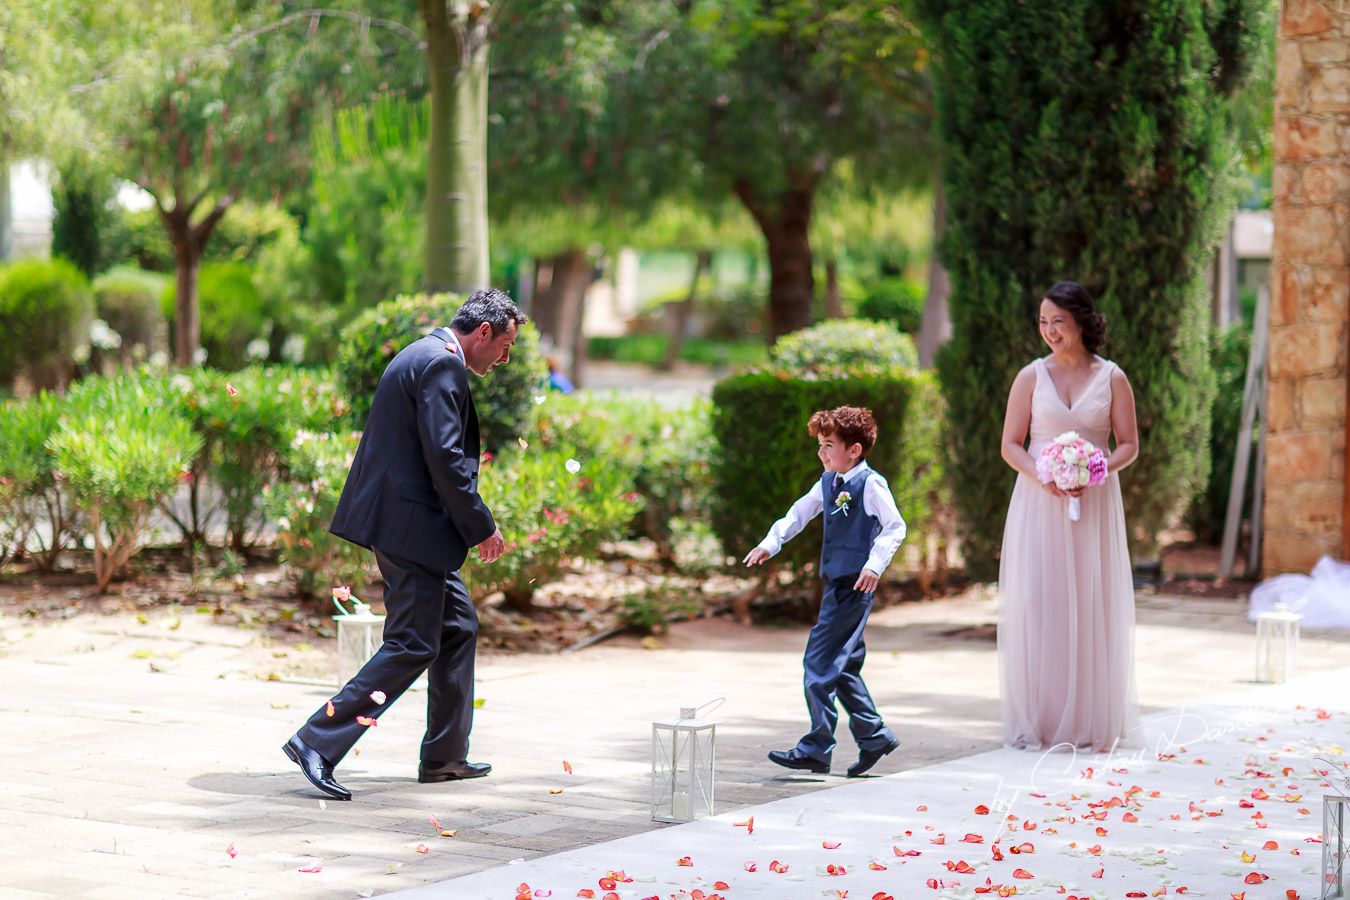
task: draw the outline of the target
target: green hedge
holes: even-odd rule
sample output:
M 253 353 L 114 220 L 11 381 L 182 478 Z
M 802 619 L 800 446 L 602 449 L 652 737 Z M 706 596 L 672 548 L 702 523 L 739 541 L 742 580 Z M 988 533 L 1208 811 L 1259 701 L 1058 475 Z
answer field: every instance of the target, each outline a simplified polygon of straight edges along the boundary
M 682 343 L 680 357 L 682 361 L 699 365 L 735 367 L 765 363 L 768 355 L 766 345 L 760 340 L 716 340 L 692 336 Z M 619 336 L 594 336 L 587 340 L 589 358 L 658 366 L 663 363 L 669 339 L 665 334 L 634 334 Z
M 464 299 L 452 294 L 417 295 L 396 297 L 362 313 L 342 331 L 337 367 L 344 391 L 352 404 L 352 423 L 358 428 L 364 427 L 376 386 L 387 365 L 402 348 L 438 326 L 448 326 Z M 528 432 L 534 398 L 542 393 L 548 373 L 539 350 L 537 329 L 528 321 L 521 329 L 509 361 L 481 379 L 471 375 L 472 390 L 486 448 L 495 452 Z
M 9 401 L 0 406 L 0 562 L 24 556 L 26 546 L 41 570 L 49 571 L 54 567 L 57 555 L 77 540 L 78 519 L 55 474 L 55 461 L 47 440 L 56 429 L 61 412 L 60 400 L 54 395 L 45 391 L 24 401 Z
M 0 333 L 5 337 L 0 343 L 0 382 L 8 384 L 21 372 L 38 388 L 64 388 L 73 373 L 75 364 L 86 359 L 89 351 L 88 330 L 93 311 L 93 298 L 86 277 L 74 264 L 61 259 L 46 260 L 27 259 L 0 266 Z
M 580 459 L 603 459 L 608 466 L 625 470 L 643 502 L 641 513 L 632 524 L 631 536 L 650 538 L 656 545 L 659 560 L 669 565 L 676 564 L 676 537 L 681 522 L 693 523 L 706 521 L 711 490 L 711 457 L 710 405 L 702 399 L 683 406 L 666 406 L 654 400 L 582 391 L 571 395 L 552 394 L 536 409 L 534 430 L 528 446 L 546 449 L 571 448 Z
M 910 334 L 917 334 L 921 325 L 926 296 L 926 286 L 904 277 L 880 278 L 867 285 L 865 295 L 858 307 L 858 317 L 865 319 L 892 324 L 901 331 Z
M 1199 540 L 1216 544 L 1222 536 L 1232 478 L 1251 335 L 1248 326 L 1239 324 L 1214 334 L 1211 341 L 1210 356 L 1217 380 L 1217 391 L 1211 413 L 1211 428 L 1209 438 L 1211 465 L 1208 479 L 1203 490 L 1197 494 L 1188 512 L 1187 520 Z M 1252 482 L 1249 478 L 1244 505 L 1245 509 L 1250 498 Z
M 817 441 L 807 433 L 807 422 L 813 411 L 847 405 L 871 408 L 878 425 L 878 442 L 867 458 L 870 465 L 889 480 L 897 498 L 906 491 L 904 450 L 906 429 L 912 409 L 918 416 L 931 414 L 930 410 L 915 410 L 913 403 L 922 382 L 914 375 L 895 368 L 804 378 L 781 372 L 763 371 L 731 376 L 714 386 L 712 428 L 716 446 L 713 462 L 712 524 L 727 553 L 740 559 L 762 539 L 771 525 L 787 511 L 792 503 L 820 480 L 822 471 L 817 455 Z M 787 545 L 775 561 L 798 572 L 814 565 L 820 554 L 820 526 L 818 521 Z M 909 521 L 910 512 L 902 507 L 901 514 Z
M 771 360 L 775 366 L 794 373 L 832 373 L 857 366 L 890 367 L 911 370 L 918 369 L 918 355 L 913 339 L 908 335 L 900 333 L 892 324 L 859 319 L 842 319 L 830 321 L 786 335 L 776 342 L 771 351 Z
M 120 347 L 108 355 L 123 363 L 148 360 L 155 352 L 168 352 L 168 331 L 160 299 L 168 288 L 169 279 L 164 275 L 122 265 L 97 277 L 92 284 L 96 313 L 121 339 Z

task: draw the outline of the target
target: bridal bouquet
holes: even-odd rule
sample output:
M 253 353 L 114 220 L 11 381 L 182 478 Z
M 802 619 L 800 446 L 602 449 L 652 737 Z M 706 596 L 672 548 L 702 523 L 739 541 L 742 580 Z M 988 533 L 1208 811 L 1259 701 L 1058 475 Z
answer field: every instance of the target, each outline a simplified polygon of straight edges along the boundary
M 1036 463 L 1037 474 L 1040 481 L 1045 484 L 1054 483 L 1059 489 L 1067 491 L 1078 488 L 1103 484 L 1107 477 L 1106 455 L 1103 451 L 1079 436 L 1076 432 L 1070 431 L 1059 435 L 1043 449 Z M 1068 508 L 1069 520 L 1076 522 L 1081 518 L 1079 497 L 1070 497 Z

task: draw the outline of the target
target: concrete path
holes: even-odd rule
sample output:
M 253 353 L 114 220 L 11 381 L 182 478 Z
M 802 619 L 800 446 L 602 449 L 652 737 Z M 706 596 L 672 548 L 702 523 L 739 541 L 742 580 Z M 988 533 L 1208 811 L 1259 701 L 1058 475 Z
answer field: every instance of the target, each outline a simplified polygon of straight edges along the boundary
M 494 763 L 492 777 L 464 784 L 419 786 L 414 779 L 425 697 L 414 691 L 385 716 L 338 772 L 357 800 L 322 803 L 278 749 L 303 718 L 325 701 L 334 687 L 291 679 L 287 663 L 297 656 L 331 654 L 331 644 L 305 649 L 272 645 L 256 632 L 216 626 L 190 609 L 169 608 L 140 621 L 130 614 L 37 622 L 0 615 L 0 711 L 6 725 L 6 767 L 0 778 L 0 895 L 7 897 L 350 897 L 422 886 L 528 859 L 656 830 L 648 810 L 649 721 L 720 696 L 718 808 L 728 812 L 846 784 L 844 778 L 790 779 L 763 759 L 767 749 L 790 746 L 803 726 L 799 660 L 806 628 L 744 629 L 719 620 L 678 626 L 656 651 L 624 638 L 571 656 L 480 656 L 473 758 Z M 867 678 L 882 711 L 907 744 L 877 767 L 882 775 L 967 757 L 998 747 L 996 666 L 992 641 L 946 636 L 955 629 L 994 621 L 993 598 L 977 593 L 953 601 L 901 605 L 878 613 L 869 627 Z M 1139 694 L 1147 712 L 1169 709 L 1244 686 L 1251 677 L 1255 638 L 1239 603 L 1139 596 Z M 1332 673 L 1345 665 L 1350 634 L 1308 635 L 1303 642 L 1302 673 Z M 835 769 L 842 772 L 856 752 L 842 728 Z

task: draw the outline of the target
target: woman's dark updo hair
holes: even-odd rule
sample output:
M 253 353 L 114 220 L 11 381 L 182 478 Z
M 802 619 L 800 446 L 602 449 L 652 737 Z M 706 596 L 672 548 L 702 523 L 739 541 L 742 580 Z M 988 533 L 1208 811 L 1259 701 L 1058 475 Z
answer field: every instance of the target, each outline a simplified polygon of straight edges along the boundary
M 1106 318 L 1098 312 L 1088 291 L 1079 283 L 1071 281 L 1062 281 L 1055 284 L 1043 295 L 1043 299 L 1049 300 L 1058 307 L 1070 313 L 1079 327 L 1083 344 L 1088 353 L 1095 353 L 1104 344 L 1106 335 Z

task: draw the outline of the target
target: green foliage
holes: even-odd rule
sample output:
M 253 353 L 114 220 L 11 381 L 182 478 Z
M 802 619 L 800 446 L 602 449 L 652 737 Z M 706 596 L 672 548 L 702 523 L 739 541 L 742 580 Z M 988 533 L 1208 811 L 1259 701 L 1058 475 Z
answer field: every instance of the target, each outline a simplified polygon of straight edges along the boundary
M 911 415 L 927 416 L 929 411 L 915 407 L 917 377 L 897 369 L 876 369 L 797 376 L 784 371 L 761 371 L 732 376 L 717 383 L 713 391 L 712 430 L 716 446 L 713 462 L 712 523 L 727 554 L 740 558 L 757 544 L 775 521 L 787 512 L 792 503 L 820 481 L 822 471 L 817 456 L 817 441 L 807 433 L 807 421 L 814 411 L 848 405 L 870 408 L 878 424 L 878 439 L 867 462 L 888 480 L 896 497 L 921 494 L 924 488 L 901 483 L 907 472 L 904 448 Z M 819 560 L 821 532 L 817 521 L 785 547 L 774 562 L 799 573 Z M 900 513 L 908 519 L 911 512 L 901 505 Z
M 143 361 L 156 352 L 167 352 L 167 328 L 160 300 L 167 288 L 168 280 L 164 275 L 122 265 L 97 276 L 92 285 L 96 315 L 121 337 L 117 357 L 127 361 Z
M 296 432 L 285 454 L 286 479 L 269 483 L 262 491 L 262 501 L 268 516 L 276 525 L 279 555 L 300 594 L 313 600 L 323 601 L 334 584 L 352 585 L 358 591 L 371 577 L 371 556 L 365 549 L 334 536 L 328 530 L 360 438 L 359 433 L 316 433 L 302 430 Z
M 492 564 L 481 564 L 472 552 L 463 571 L 464 579 L 479 596 L 498 590 L 504 591 L 509 605 L 525 607 L 537 587 L 558 575 L 573 556 L 593 552 L 601 542 L 618 539 L 642 505 L 630 472 L 602 457 L 578 458 L 567 447 L 547 449 L 513 450 L 484 464 L 480 477 L 480 491 L 506 541 L 506 553 Z M 566 465 L 573 458 L 581 465 L 575 474 Z
M 378 381 L 391 360 L 402 348 L 440 326 L 448 327 L 463 299 L 452 294 L 421 294 L 388 300 L 356 317 L 342 332 L 337 367 L 344 391 L 352 405 L 352 422 L 363 427 Z M 528 322 L 521 327 L 509 361 L 481 379 L 471 375 L 472 389 L 485 447 L 494 452 L 528 432 L 534 397 L 541 393 L 548 373 L 539 350 L 537 330 Z
M 75 365 L 88 352 L 87 333 L 93 310 L 93 300 L 86 277 L 73 264 L 65 260 L 18 260 L 0 267 L 0 333 L 5 337 L 0 343 L 0 383 L 9 383 L 21 372 L 38 388 L 64 387 Z
M 686 339 L 681 346 L 680 359 L 686 362 L 708 366 L 729 366 L 736 367 L 760 364 L 767 361 L 768 353 L 763 341 L 726 341 L 695 337 Z M 595 359 L 603 359 L 658 366 L 664 359 L 669 336 L 660 334 L 634 334 L 619 336 L 596 336 L 588 339 L 588 357 Z
M 571 450 L 580 460 L 597 459 L 628 474 L 642 502 L 642 513 L 634 523 L 633 536 L 650 538 L 656 544 L 659 558 L 668 565 L 676 562 L 676 526 L 681 521 L 706 520 L 711 486 L 710 455 L 711 451 L 710 406 L 702 400 L 683 406 L 668 406 L 649 399 L 581 392 L 569 395 L 552 394 L 536 409 L 534 437 L 529 446 L 546 450 Z
M 703 611 L 704 606 L 696 588 L 692 591 L 686 586 L 661 584 L 649 587 L 637 593 L 624 598 L 619 613 L 619 618 L 625 625 L 650 634 L 664 634 L 668 629 L 668 622 L 678 618 L 693 618 Z
M 111 266 L 118 218 L 113 206 L 116 191 L 111 178 L 96 176 L 87 172 L 87 166 L 71 167 L 62 170 L 53 189 L 54 216 L 52 222 L 51 256 L 70 260 L 89 278 Z
M 1251 336 L 1248 326 L 1238 324 L 1216 333 L 1211 337 L 1210 360 L 1216 375 L 1217 389 L 1211 412 L 1209 447 L 1211 462 L 1208 480 L 1203 490 L 1196 495 L 1188 511 L 1187 521 L 1199 540 L 1216 544 L 1221 537 L 1225 521 L 1241 417 L 1241 410 Z M 1250 501 L 1251 484 L 1249 480 L 1244 497 L 1244 509 Z
M 830 320 L 780 338 L 771 349 L 771 359 L 775 366 L 794 373 L 830 373 L 862 366 L 871 366 L 884 368 L 915 369 L 918 364 L 917 351 L 912 338 L 897 331 L 892 325 L 859 319 Z
M 51 570 L 58 554 L 73 543 L 75 522 L 59 482 L 55 477 L 55 462 L 47 441 L 56 428 L 60 411 L 57 398 L 51 393 L 43 392 L 24 401 L 9 401 L 0 406 L 0 563 L 22 555 L 27 543 L 35 548 L 34 556 L 42 570 Z
M 199 284 L 199 308 L 201 331 L 201 344 L 209 364 L 220 370 L 236 370 L 254 362 L 265 361 L 270 353 L 270 339 L 275 312 L 266 302 L 254 283 L 252 267 L 245 263 L 205 263 L 201 269 Z M 173 325 L 176 291 L 176 283 L 170 283 L 166 288 L 161 302 L 171 330 Z
M 422 285 L 424 265 L 426 168 L 428 106 L 385 94 L 367 105 L 340 110 L 312 133 L 313 202 L 308 209 L 304 238 L 310 257 L 313 296 L 327 306 L 365 309 L 388 297 L 414 292 Z
M 1000 459 L 1000 434 L 1007 389 L 1018 369 L 1042 351 L 1034 325 L 1040 294 L 1066 277 L 1085 284 L 1109 322 L 1105 350 L 1130 377 L 1137 403 L 1142 455 L 1121 480 L 1135 551 L 1152 556 L 1160 529 L 1206 480 L 1213 376 L 1208 365 L 1203 267 L 1233 207 L 1234 142 L 1230 120 L 1232 97 L 1253 60 L 1252 39 L 1265 29 L 1270 5 L 1258 0 L 1168 0 L 1128 6 L 1082 1 L 1050 7 L 1011 0 L 921 0 L 938 65 L 936 80 L 946 194 L 951 215 L 942 255 L 953 282 L 950 304 L 955 336 L 938 357 L 957 467 L 983 476 L 956 480 L 966 562 L 976 577 L 994 577 L 1012 477 Z
M 915 411 L 903 420 L 896 470 L 888 475 L 896 502 L 915 542 L 925 545 L 930 534 L 946 542 L 954 523 L 954 494 L 949 472 L 949 450 L 945 442 L 944 425 L 944 403 L 936 373 L 926 371 L 915 374 L 912 381 L 913 393 L 909 407 Z
M 48 441 L 58 471 L 74 502 L 86 518 L 94 542 L 96 581 L 103 592 L 139 549 L 154 508 L 174 492 L 201 447 L 201 440 L 175 402 L 164 378 L 153 375 L 124 375 L 109 379 L 93 379 L 80 383 L 68 396 L 59 425 Z
M 858 308 L 857 314 L 860 318 L 889 323 L 906 334 L 916 335 L 920 329 L 926 297 L 926 287 L 908 278 L 891 277 L 875 280 L 867 285 L 865 295 Z
M 260 497 L 264 487 L 284 477 L 287 455 L 299 432 L 330 432 L 345 418 L 349 407 L 330 372 L 257 366 L 228 374 L 205 368 L 174 376 L 172 383 L 180 405 L 191 418 L 194 429 L 202 440 L 203 452 L 194 474 L 207 476 L 221 499 L 231 548 L 240 553 L 261 523 Z

